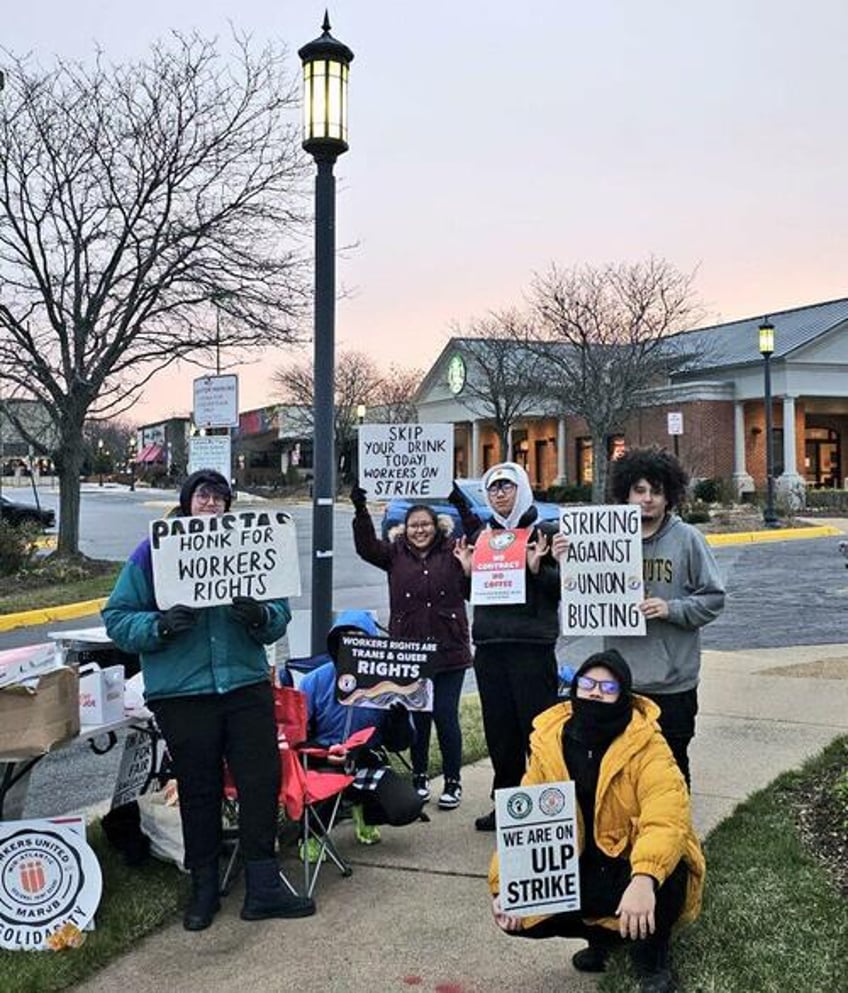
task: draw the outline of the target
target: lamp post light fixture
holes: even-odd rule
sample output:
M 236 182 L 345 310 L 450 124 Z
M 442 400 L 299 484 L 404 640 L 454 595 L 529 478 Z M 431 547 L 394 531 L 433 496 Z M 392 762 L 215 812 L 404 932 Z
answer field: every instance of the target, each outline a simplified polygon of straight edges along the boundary
M 337 157 L 347 151 L 348 73 L 354 52 L 331 36 L 329 17 L 325 11 L 321 36 L 301 48 L 298 53 L 303 65 L 304 148 L 316 162 L 315 201 L 314 396 L 313 441 L 314 458 L 311 609 L 311 649 L 313 654 L 323 653 L 332 620 L 332 600 L 333 512 L 335 491 L 334 394 L 335 254 L 335 181 L 333 170 Z
M 766 475 L 766 503 L 763 516 L 765 528 L 776 528 L 779 523 L 774 506 L 774 464 L 770 360 L 774 350 L 774 327 L 766 316 L 759 327 L 759 349 L 764 361 L 764 395 L 765 417 Z
M 135 475 L 136 471 L 136 440 L 135 436 L 130 436 L 128 443 L 128 457 L 130 476 L 130 491 L 135 491 L 135 483 L 136 479 Z
M 101 437 L 97 443 L 98 454 L 97 458 L 97 462 L 99 477 L 99 486 L 103 488 L 103 469 L 104 449 L 104 441 Z

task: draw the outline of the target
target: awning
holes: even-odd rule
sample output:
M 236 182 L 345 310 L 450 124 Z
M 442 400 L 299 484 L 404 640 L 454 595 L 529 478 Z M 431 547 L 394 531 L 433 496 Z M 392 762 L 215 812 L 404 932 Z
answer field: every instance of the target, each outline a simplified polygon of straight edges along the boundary
M 163 447 L 157 444 L 152 443 L 145 446 L 139 453 L 135 461 L 137 463 L 148 464 L 160 462 L 164 463 L 165 460 Z

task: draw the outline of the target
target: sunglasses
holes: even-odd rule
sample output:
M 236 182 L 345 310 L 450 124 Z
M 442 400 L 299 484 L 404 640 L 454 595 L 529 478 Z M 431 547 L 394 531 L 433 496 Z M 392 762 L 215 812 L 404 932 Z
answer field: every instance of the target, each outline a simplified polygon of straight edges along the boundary
M 506 491 L 510 491 L 515 488 L 516 484 L 513 482 L 506 480 L 499 480 L 488 485 L 487 490 L 489 492 L 495 492 L 501 490 Z
M 599 680 L 586 676 L 579 676 L 577 680 L 577 686 L 581 689 L 588 691 L 592 691 L 598 686 L 603 693 L 611 695 L 620 692 L 621 687 L 619 682 L 615 680 Z

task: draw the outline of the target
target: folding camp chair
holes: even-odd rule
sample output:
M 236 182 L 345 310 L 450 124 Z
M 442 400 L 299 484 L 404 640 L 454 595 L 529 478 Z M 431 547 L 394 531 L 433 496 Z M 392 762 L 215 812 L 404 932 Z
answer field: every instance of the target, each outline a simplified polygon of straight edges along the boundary
M 301 677 L 329 661 L 326 653 L 316 655 L 288 659 L 278 678 L 282 678 L 286 680 L 287 685 L 297 687 Z M 411 776 L 412 770 L 411 762 L 403 752 L 389 749 L 382 744 L 373 749 L 382 755 L 386 765 L 390 764 L 390 757 L 396 758 L 398 762 Z M 350 734 L 350 720 L 348 720 L 345 730 L 346 737 Z M 352 717 L 352 710 L 348 717 Z
M 289 819 L 300 822 L 301 855 L 303 862 L 303 894 L 312 897 L 320 869 L 326 858 L 330 859 L 344 876 L 349 876 L 352 870 L 349 864 L 340 854 L 332 838 L 343 794 L 354 780 L 351 752 L 366 744 L 376 730 L 372 727 L 363 728 L 338 745 L 327 747 L 309 745 L 306 741 L 306 699 L 303 693 L 290 687 L 274 687 L 274 699 L 282 777 L 281 781 L 280 804 Z M 221 888 L 225 892 L 231 882 L 238 849 L 237 841 L 222 880 Z M 230 803 L 237 798 L 236 790 L 229 773 L 225 771 L 225 797 Z M 281 869 L 283 882 L 293 894 L 299 892 Z M 317 860 L 313 863 L 306 857 L 309 850 L 316 847 L 311 841 L 317 842 Z M 344 762 L 338 766 L 318 767 L 316 763 L 334 763 L 340 759 Z

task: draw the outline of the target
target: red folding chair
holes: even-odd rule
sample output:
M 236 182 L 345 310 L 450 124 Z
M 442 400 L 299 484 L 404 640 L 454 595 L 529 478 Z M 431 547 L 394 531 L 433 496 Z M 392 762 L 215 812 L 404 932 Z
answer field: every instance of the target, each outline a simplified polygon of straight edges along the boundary
M 332 838 L 344 791 L 354 780 L 352 756 L 356 749 L 366 744 L 376 730 L 372 727 L 366 727 L 349 736 L 345 742 L 328 747 L 306 745 L 307 723 L 306 696 L 298 690 L 288 687 L 274 687 L 275 716 L 282 773 L 281 781 L 280 804 L 289 820 L 300 821 L 300 849 L 304 872 L 303 894 L 312 897 L 320 869 L 326 857 L 330 859 L 345 877 L 352 873 L 351 865 L 341 856 Z M 231 803 L 236 797 L 236 790 L 229 773 L 225 769 L 225 796 Z M 237 851 L 237 845 L 225 871 L 222 890 L 230 883 Z M 317 845 L 317 861 L 311 863 L 307 857 L 313 838 Z M 299 892 L 281 869 L 281 878 L 293 894 Z

